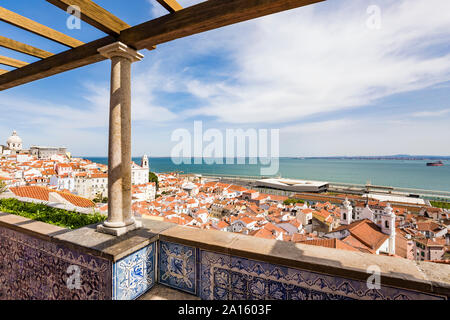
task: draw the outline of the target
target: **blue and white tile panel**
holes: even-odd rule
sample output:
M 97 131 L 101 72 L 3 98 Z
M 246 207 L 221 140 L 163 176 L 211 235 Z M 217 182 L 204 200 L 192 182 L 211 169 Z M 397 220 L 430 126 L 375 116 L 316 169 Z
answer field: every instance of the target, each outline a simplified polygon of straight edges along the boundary
M 190 293 L 197 296 L 197 282 L 198 278 L 197 265 L 197 255 L 198 249 L 166 241 L 159 241 L 159 283 L 166 285 L 170 287 Z
M 151 243 L 151 244 L 116 262 L 113 266 L 113 300 L 132 300 L 137 298 L 152 288 L 155 282 L 155 257 L 156 243 Z
M 199 296 L 206 300 L 251 300 L 255 299 L 262 300 L 314 300 L 389 299 L 407 299 L 443 299 L 440 297 L 391 287 L 383 286 L 378 290 L 368 288 L 366 282 L 348 279 L 295 269 L 258 261 L 200 250 L 200 269 Z
M 0 300 L 29 300 L 33 299 L 42 300 L 111 300 L 111 286 L 112 264 L 109 260 L 47 240 L 39 238 L 8 228 L 0 227 Z M 72 283 L 71 279 L 78 273 L 79 277 L 79 287 L 70 287 L 67 283 Z

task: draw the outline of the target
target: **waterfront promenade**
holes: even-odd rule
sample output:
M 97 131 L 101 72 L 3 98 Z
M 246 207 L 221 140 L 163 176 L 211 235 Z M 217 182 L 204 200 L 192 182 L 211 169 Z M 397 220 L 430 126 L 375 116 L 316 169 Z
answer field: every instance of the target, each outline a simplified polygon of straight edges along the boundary
M 445 200 L 450 201 L 450 192 L 437 190 L 429 190 L 410 188 L 406 188 L 387 186 L 366 185 L 346 183 L 340 183 L 330 182 L 328 191 L 331 192 L 347 193 L 352 194 L 357 194 L 361 195 L 369 193 L 374 193 L 402 197 L 410 197 L 408 196 L 419 197 L 428 200 Z M 223 182 L 236 184 L 251 188 L 255 188 L 256 181 L 263 179 L 265 177 L 251 176 L 246 176 L 224 175 L 217 174 L 213 175 L 205 174 L 200 175 L 205 179 L 218 180 Z M 258 189 L 267 193 L 271 193 L 277 195 L 282 195 L 287 196 L 295 194 L 296 192 L 289 191 L 281 189 L 276 189 L 256 187 Z M 196 174 L 187 174 L 191 176 Z

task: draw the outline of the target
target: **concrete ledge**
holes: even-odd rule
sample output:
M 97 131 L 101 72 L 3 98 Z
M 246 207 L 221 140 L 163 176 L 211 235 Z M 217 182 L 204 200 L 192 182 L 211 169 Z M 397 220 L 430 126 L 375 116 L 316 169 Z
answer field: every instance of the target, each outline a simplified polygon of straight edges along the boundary
M 143 228 L 133 231 L 121 236 L 114 236 L 98 232 L 97 229 L 98 224 L 96 224 L 67 232 L 54 237 L 54 239 L 59 241 L 69 246 L 73 245 L 79 248 L 83 248 L 91 253 L 99 255 L 115 262 L 141 249 L 151 243 L 158 240 L 158 234 L 152 233 L 149 229 Z
M 145 294 L 136 300 L 181 300 L 185 301 L 192 300 L 201 300 L 199 297 L 186 293 L 161 285 L 157 284 Z
M 25 233 L 26 234 L 40 238 L 40 239 L 49 240 L 51 239 L 52 235 L 68 231 L 69 229 L 64 228 L 57 226 L 34 220 L 19 216 L 7 213 L 0 212 L 0 226 L 1 226 Z
M 151 228 L 142 228 L 118 237 L 98 232 L 96 230 L 98 224 L 88 226 L 74 230 L 67 229 L 15 215 L 6 213 L 0 213 L 0 226 L 24 233 L 41 239 L 60 244 L 79 251 L 102 257 L 115 262 L 137 251 L 151 243 L 158 240 L 158 233 L 151 232 Z M 161 226 L 157 225 L 153 228 L 157 231 L 164 230 L 171 226 Z

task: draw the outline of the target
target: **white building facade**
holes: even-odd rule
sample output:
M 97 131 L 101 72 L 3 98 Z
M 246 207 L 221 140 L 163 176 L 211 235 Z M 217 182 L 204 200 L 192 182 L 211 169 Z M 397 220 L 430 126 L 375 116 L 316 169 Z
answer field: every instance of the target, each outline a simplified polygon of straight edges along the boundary
M 149 163 L 147 155 L 143 155 L 141 162 L 141 166 L 140 166 L 133 162 L 132 165 L 132 177 L 131 175 L 133 185 L 140 185 L 147 184 L 149 181 Z
M 100 196 L 103 197 L 108 197 L 108 174 L 76 174 L 74 178 L 74 192 L 78 195 L 89 199 L 93 199 Z

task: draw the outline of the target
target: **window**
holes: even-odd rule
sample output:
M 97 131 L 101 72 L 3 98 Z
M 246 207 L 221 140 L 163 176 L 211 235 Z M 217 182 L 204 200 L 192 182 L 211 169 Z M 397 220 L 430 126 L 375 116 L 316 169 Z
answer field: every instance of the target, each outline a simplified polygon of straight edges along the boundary
M 347 218 L 347 214 L 345 213 L 343 213 L 343 219 L 346 220 Z
M 388 228 L 389 228 L 389 223 L 386 219 L 385 223 L 385 227 Z

